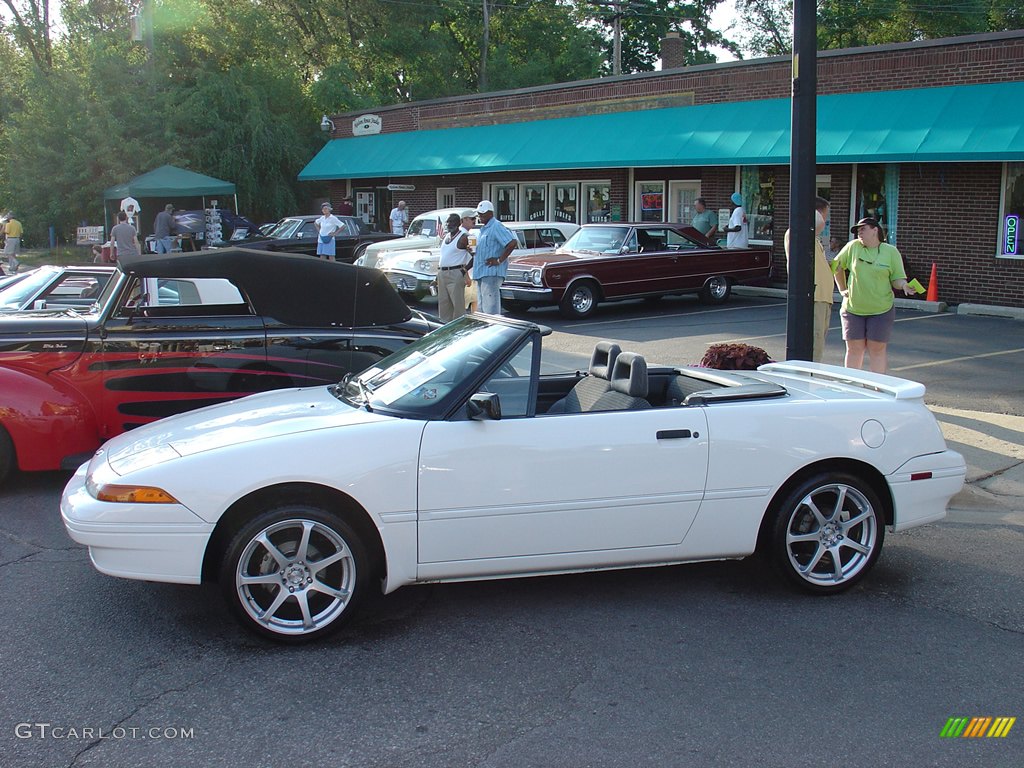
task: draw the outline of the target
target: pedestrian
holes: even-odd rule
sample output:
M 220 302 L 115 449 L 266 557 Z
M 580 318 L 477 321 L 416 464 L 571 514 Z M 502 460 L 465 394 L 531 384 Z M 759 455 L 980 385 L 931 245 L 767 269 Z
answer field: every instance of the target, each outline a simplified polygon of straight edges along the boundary
M 6 255 L 9 274 L 16 274 L 20 266 L 20 262 L 18 258 L 21 248 L 21 241 L 23 233 L 23 228 L 21 222 L 15 218 L 13 211 L 9 211 L 7 215 L 7 219 L 3 226 L 3 233 L 5 236 L 4 254 Z
M 870 371 L 884 374 L 887 370 L 887 348 L 895 318 L 894 289 L 903 291 L 907 295 L 913 295 L 915 290 L 908 285 L 901 255 L 895 247 L 884 242 L 884 232 L 876 219 L 868 217 L 859 220 L 850 230 L 858 238 L 849 242 L 841 249 L 832 265 L 835 272 L 835 281 L 843 298 L 841 313 L 843 337 L 846 342 L 845 366 L 860 369 L 866 351 L 870 359 Z
M 813 320 L 812 361 L 822 363 L 826 336 L 831 318 L 834 289 L 834 280 L 820 236 L 824 230 L 830 207 L 829 201 L 821 197 L 815 197 L 815 212 L 814 265 Z M 790 230 L 786 230 L 784 237 L 784 246 L 788 270 L 790 262 Z
M 339 205 L 338 215 L 353 216 L 354 212 L 353 200 L 351 196 L 344 197 Z
M 408 213 L 405 200 L 398 202 L 397 206 L 391 210 L 389 219 L 392 234 L 404 235 L 406 226 L 408 222 Z
M 118 224 L 111 228 L 110 236 L 115 248 L 117 259 L 126 256 L 139 256 L 141 252 L 137 230 L 128 221 L 128 213 L 123 210 L 118 212 Z
M 437 277 L 438 299 L 438 313 L 442 322 L 446 323 L 465 314 L 466 303 L 465 296 L 467 269 L 472 257 L 469 251 L 469 242 L 468 229 L 462 225 L 465 215 L 474 216 L 473 212 L 466 211 L 461 217 L 458 213 L 449 214 L 446 224 L 447 233 L 441 241 L 439 264 Z
M 501 315 L 500 288 L 508 269 L 507 260 L 518 243 L 516 235 L 494 217 L 494 207 L 491 201 L 483 200 L 478 203 L 476 210 L 480 223 L 473 263 L 473 277 L 477 284 L 479 311 L 486 314 Z
M 718 228 L 718 219 L 717 214 L 707 208 L 705 199 L 699 196 L 695 201 L 694 206 L 696 213 L 692 220 L 691 226 L 705 236 L 708 240 L 712 240 L 717 232 Z
M 726 243 L 728 248 L 746 248 L 748 244 L 748 220 L 741 194 L 735 191 L 730 198 L 734 206 L 727 226 L 724 231 L 728 234 Z
M 168 203 L 162 211 L 156 215 L 154 222 L 154 239 L 155 237 L 154 249 L 156 253 L 170 253 L 173 248 L 173 243 L 172 234 L 176 233 L 177 227 L 173 216 L 174 206 Z
M 829 246 L 826 250 L 826 258 L 830 263 L 834 260 L 836 256 L 842 248 L 844 244 L 839 236 L 831 235 Z
M 321 206 L 322 215 L 315 220 L 318 230 L 317 257 L 322 257 L 329 261 L 334 261 L 336 254 L 336 245 L 335 236 L 337 232 L 343 228 L 343 223 L 332 212 L 332 206 L 328 201 Z

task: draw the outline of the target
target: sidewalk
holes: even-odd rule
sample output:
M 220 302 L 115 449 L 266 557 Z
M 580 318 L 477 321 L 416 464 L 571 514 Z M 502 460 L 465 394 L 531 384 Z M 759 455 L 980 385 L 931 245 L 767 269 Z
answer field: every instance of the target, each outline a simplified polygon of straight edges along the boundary
M 938 420 L 949 447 L 963 454 L 967 463 L 967 474 L 965 487 L 950 503 L 951 517 L 958 519 L 973 519 L 978 516 L 969 513 L 984 513 L 989 523 L 999 519 L 1024 525 L 1024 417 L 975 411 L 969 411 L 929 405 Z

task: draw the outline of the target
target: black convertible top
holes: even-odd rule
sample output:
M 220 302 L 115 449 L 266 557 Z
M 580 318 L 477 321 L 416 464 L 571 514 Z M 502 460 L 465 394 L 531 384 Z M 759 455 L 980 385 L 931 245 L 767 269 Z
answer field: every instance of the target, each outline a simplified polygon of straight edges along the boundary
M 359 327 L 394 324 L 410 319 L 412 312 L 382 273 L 375 269 L 323 260 L 315 257 L 236 248 L 226 248 L 176 254 L 149 254 L 121 257 L 118 263 L 124 273 L 145 278 L 226 278 L 247 294 L 258 314 L 275 319 L 287 325 L 322 327 L 338 326 Z

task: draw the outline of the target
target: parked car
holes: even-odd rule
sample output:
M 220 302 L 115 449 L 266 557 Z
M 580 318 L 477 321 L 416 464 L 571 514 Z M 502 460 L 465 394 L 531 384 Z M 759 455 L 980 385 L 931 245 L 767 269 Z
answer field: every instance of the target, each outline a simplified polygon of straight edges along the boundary
M 793 585 L 819 595 L 840 592 L 862 580 L 880 555 L 886 526 L 898 531 L 940 519 L 966 476 L 964 458 L 947 448 L 935 419 L 923 402 L 924 385 L 888 376 L 815 363 L 772 363 L 750 373 L 646 364 L 645 359 L 610 342 L 598 342 L 589 373 L 540 374 L 554 363 L 543 355 L 544 327 L 507 318 L 468 314 L 336 385 L 264 393 L 145 426 L 110 441 L 69 481 L 62 498 L 62 519 L 71 538 L 88 546 L 95 568 L 113 576 L 188 584 L 217 580 L 232 611 L 251 630 L 272 638 L 295 642 L 325 635 L 345 623 L 365 593 L 380 585 L 385 593 L 412 583 L 524 576 L 745 557 L 761 549 Z
M 67 267 L 46 265 L 30 271 L 10 276 L 10 282 L 0 285 L 0 314 L 33 309 L 72 308 L 89 312 L 114 272 L 114 267 L 96 265 Z
M 377 265 L 403 297 L 417 301 L 426 296 L 437 275 L 440 258 L 440 246 L 430 248 L 392 252 L 388 251 L 380 258 Z M 516 235 L 520 243 L 511 256 L 522 256 L 547 253 L 564 244 L 580 226 L 575 224 L 560 222 L 504 222 Z M 474 243 L 479 230 L 470 230 L 470 241 Z
M 317 251 L 318 228 L 315 222 L 319 216 L 314 215 L 285 217 L 265 235 L 254 232 L 252 236 L 233 240 L 231 246 L 278 252 L 303 254 L 315 256 Z M 387 233 L 372 232 L 361 218 L 354 216 L 338 216 L 344 226 L 335 236 L 337 261 L 352 263 L 372 244 L 393 240 L 399 236 Z
M 239 249 L 222 249 L 190 254 L 122 258 L 88 312 L 56 308 L 0 315 L 0 478 L 16 467 L 26 471 L 74 468 L 108 438 L 169 415 L 271 389 L 337 382 L 347 373 L 359 371 L 440 325 L 409 309 L 379 272 L 305 257 Z
M 563 246 L 551 254 L 512 258 L 501 291 L 503 306 L 510 312 L 524 311 L 534 306 L 557 305 L 565 317 L 576 319 L 590 316 L 601 302 L 643 297 L 654 298 L 673 294 L 698 293 L 703 302 L 715 304 L 727 301 L 734 284 L 766 282 L 771 273 L 771 256 L 768 248 L 726 249 L 713 244 L 693 228 L 673 224 L 608 223 L 585 225 Z
M 406 235 L 393 240 L 369 245 L 356 260 L 357 265 L 369 267 L 378 267 L 380 259 L 387 253 L 406 250 L 430 248 L 440 246 L 448 216 L 452 213 L 461 214 L 467 207 L 447 208 L 430 211 L 415 216 L 410 223 Z

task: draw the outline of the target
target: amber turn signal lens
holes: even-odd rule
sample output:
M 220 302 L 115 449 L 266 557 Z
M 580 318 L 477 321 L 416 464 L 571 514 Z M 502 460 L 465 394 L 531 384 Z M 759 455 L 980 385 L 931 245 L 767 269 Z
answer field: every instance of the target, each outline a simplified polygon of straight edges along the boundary
M 98 500 L 119 503 L 179 503 L 176 499 L 165 491 L 154 487 L 117 485 L 102 485 L 95 488 L 95 496 Z

